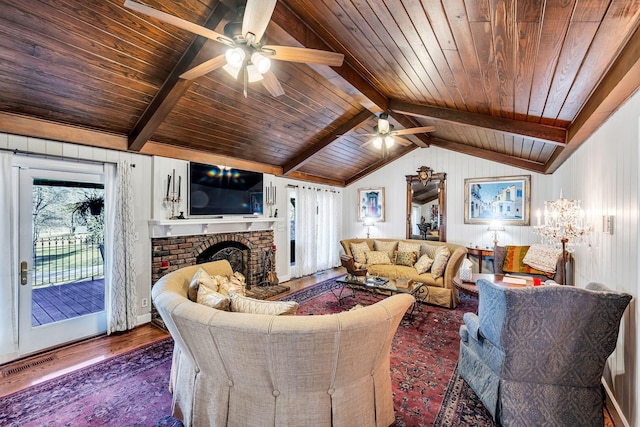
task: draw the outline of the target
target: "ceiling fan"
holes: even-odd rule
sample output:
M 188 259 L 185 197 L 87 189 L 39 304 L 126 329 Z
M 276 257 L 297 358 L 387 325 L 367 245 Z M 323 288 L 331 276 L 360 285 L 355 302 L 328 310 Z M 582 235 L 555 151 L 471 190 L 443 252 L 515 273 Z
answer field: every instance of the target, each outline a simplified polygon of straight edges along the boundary
M 363 144 L 362 145 L 363 147 L 371 144 L 378 149 L 384 148 L 388 150 L 396 142 L 404 146 L 408 146 L 412 144 L 412 142 L 399 136 L 431 132 L 435 131 L 435 126 L 427 126 L 398 130 L 394 130 L 394 126 L 389 122 L 387 113 L 381 113 L 378 117 L 378 121 L 376 126 L 374 126 L 374 133 L 357 135 L 357 137 L 373 137 Z
M 274 10 L 277 0 L 247 0 L 246 5 L 237 9 L 237 18 L 224 25 L 224 35 L 204 27 L 155 9 L 132 0 L 125 0 L 124 6 L 131 9 L 188 31 L 229 46 L 226 53 L 208 60 L 181 74 L 180 78 L 192 80 L 222 67 L 236 79 L 241 76 L 244 86 L 244 96 L 247 97 L 247 85 L 252 82 L 261 81 L 263 85 L 272 96 L 276 97 L 284 94 L 282 87 L 274 73 L 270 71 L 271 59 L 292 62 L 339 66 L 343 63 L 344 55 L 339 53 L 305 48 L 271 45 L 266 44 L 267 38 L 265 32 Z

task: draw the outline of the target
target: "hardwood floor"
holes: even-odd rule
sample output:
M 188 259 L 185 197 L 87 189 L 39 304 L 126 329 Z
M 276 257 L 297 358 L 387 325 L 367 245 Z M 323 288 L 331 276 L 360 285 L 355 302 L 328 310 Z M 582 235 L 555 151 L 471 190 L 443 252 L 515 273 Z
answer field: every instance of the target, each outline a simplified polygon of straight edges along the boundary
M 151 324 L 146 324 L 135 328 L 131 331 L 92 338 L 28 358 L 0 366 L 0 398 L 28 387 L 54 378 L 67 373 L 99 362 L 148 344 L 165 338 L 169 336 L 167 332 Z M 289 292 L 275 296 L 278 298 L 333 277 L 344 274 L 345 270 L 341 267 L 285 282 L 291 288 Z M 613 418 L 605 406 L 605 427 L 616 427 Z

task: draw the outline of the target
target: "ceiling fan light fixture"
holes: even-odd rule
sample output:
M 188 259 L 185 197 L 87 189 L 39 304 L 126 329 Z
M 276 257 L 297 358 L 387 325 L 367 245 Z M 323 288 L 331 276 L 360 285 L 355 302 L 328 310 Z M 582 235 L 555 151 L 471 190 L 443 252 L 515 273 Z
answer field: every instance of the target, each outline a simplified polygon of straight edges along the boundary
M 245 51 L 241 47 L 236 47 L 228 50 L 225 54 L 225 58 L 228 64 L 233 67 L 239 69 L 245 61 L 246 55 Z
M 249 64 L 246 68 L 248 76 L 248 82 L 251 83 L 259 81 L 263 79 L 263 75 L 259 71 L 257 66 L 253 64 Z
M 376 137 L 373 141 L 373 146 L 377 149 L 381 149 L 383 141 L 381 137 Z
M 251 60 L 252 64 L 256 67 L 258 72 L 262 74 L 266 73 L 270 68 L 271 62 L 269 58 L 263 55 L 259 52 L 254 52 L 251 56 Z
M 381 114 L 378 121 L 378 131 L 383 134 L 388 133 L 390 130 L 390 125 L 386 114 Z
M 241 67 L 235 67 L 229 64 L 227 64 L 222 67 L 222 68 L 235 79 L 237 80 Z
M 389 136 L 386 136 L 384 139 L 384 141 L 386 148 L 390 148 L 394 145 L 395 141 L 394 141 L 393 137 Z

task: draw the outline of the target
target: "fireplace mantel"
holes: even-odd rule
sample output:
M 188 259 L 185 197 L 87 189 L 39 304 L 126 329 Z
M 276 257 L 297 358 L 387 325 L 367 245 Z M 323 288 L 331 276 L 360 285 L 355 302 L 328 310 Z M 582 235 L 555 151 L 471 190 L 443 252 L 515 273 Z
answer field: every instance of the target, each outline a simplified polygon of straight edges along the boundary
M 245 217 L 231 218 L 216 218 L 173 220 L 149 220 L 150 238 L 158 238 L 174 236 L 201 235 L 220 233 L 252 231 L 273 229 L 275 224 L 284 220 L 284 218 Z

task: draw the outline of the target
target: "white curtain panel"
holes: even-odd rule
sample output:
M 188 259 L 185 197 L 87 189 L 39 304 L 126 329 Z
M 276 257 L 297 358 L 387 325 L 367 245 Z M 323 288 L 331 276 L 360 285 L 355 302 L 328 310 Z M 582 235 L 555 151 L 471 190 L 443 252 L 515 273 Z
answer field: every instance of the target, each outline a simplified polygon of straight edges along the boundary
M 106 266 L 108 287 L 107 312 L 107 333 L 129 330 L 136 326 L 137 318 L 137 301 L 134 244 L 135 239 L 133 194 L 131 179 L 131 167 L 128 161 L 122 159 L 116 167 L 109 165 L 105 166 L 107 226 L 106 230 L 105 243 L 107 254 Z
M 299 277 L 315 273 L 318 269 L 317 262 L 317 190 L 309 187 L 299 187 L 297 190 L 297 201 L 295 230 L 296 242 L 296 277 Z
M 0 257 L 0 357 L 17 352 L 17 327 L 16 318 L 17 294 L 15 288 L 17 284 L 13 274 L 15 254 L 10 249 L 18 247 L 14 243 L 13 222 L 14 218 L 13 211 L 13 172 L 12 167 L 13 153 L 0 153 L 0 192 L 3 196 L 0 200 L 0 241 L 4 243 L 5 256 Z
M 335 267 L 340 265 L 338 244 L 341 234 L 341 221 L 342 197 L 341 193 L 329 190 L 322 190 L 318 192 L 318 215 L 317 266 L 318 270 L 323 270 Z

